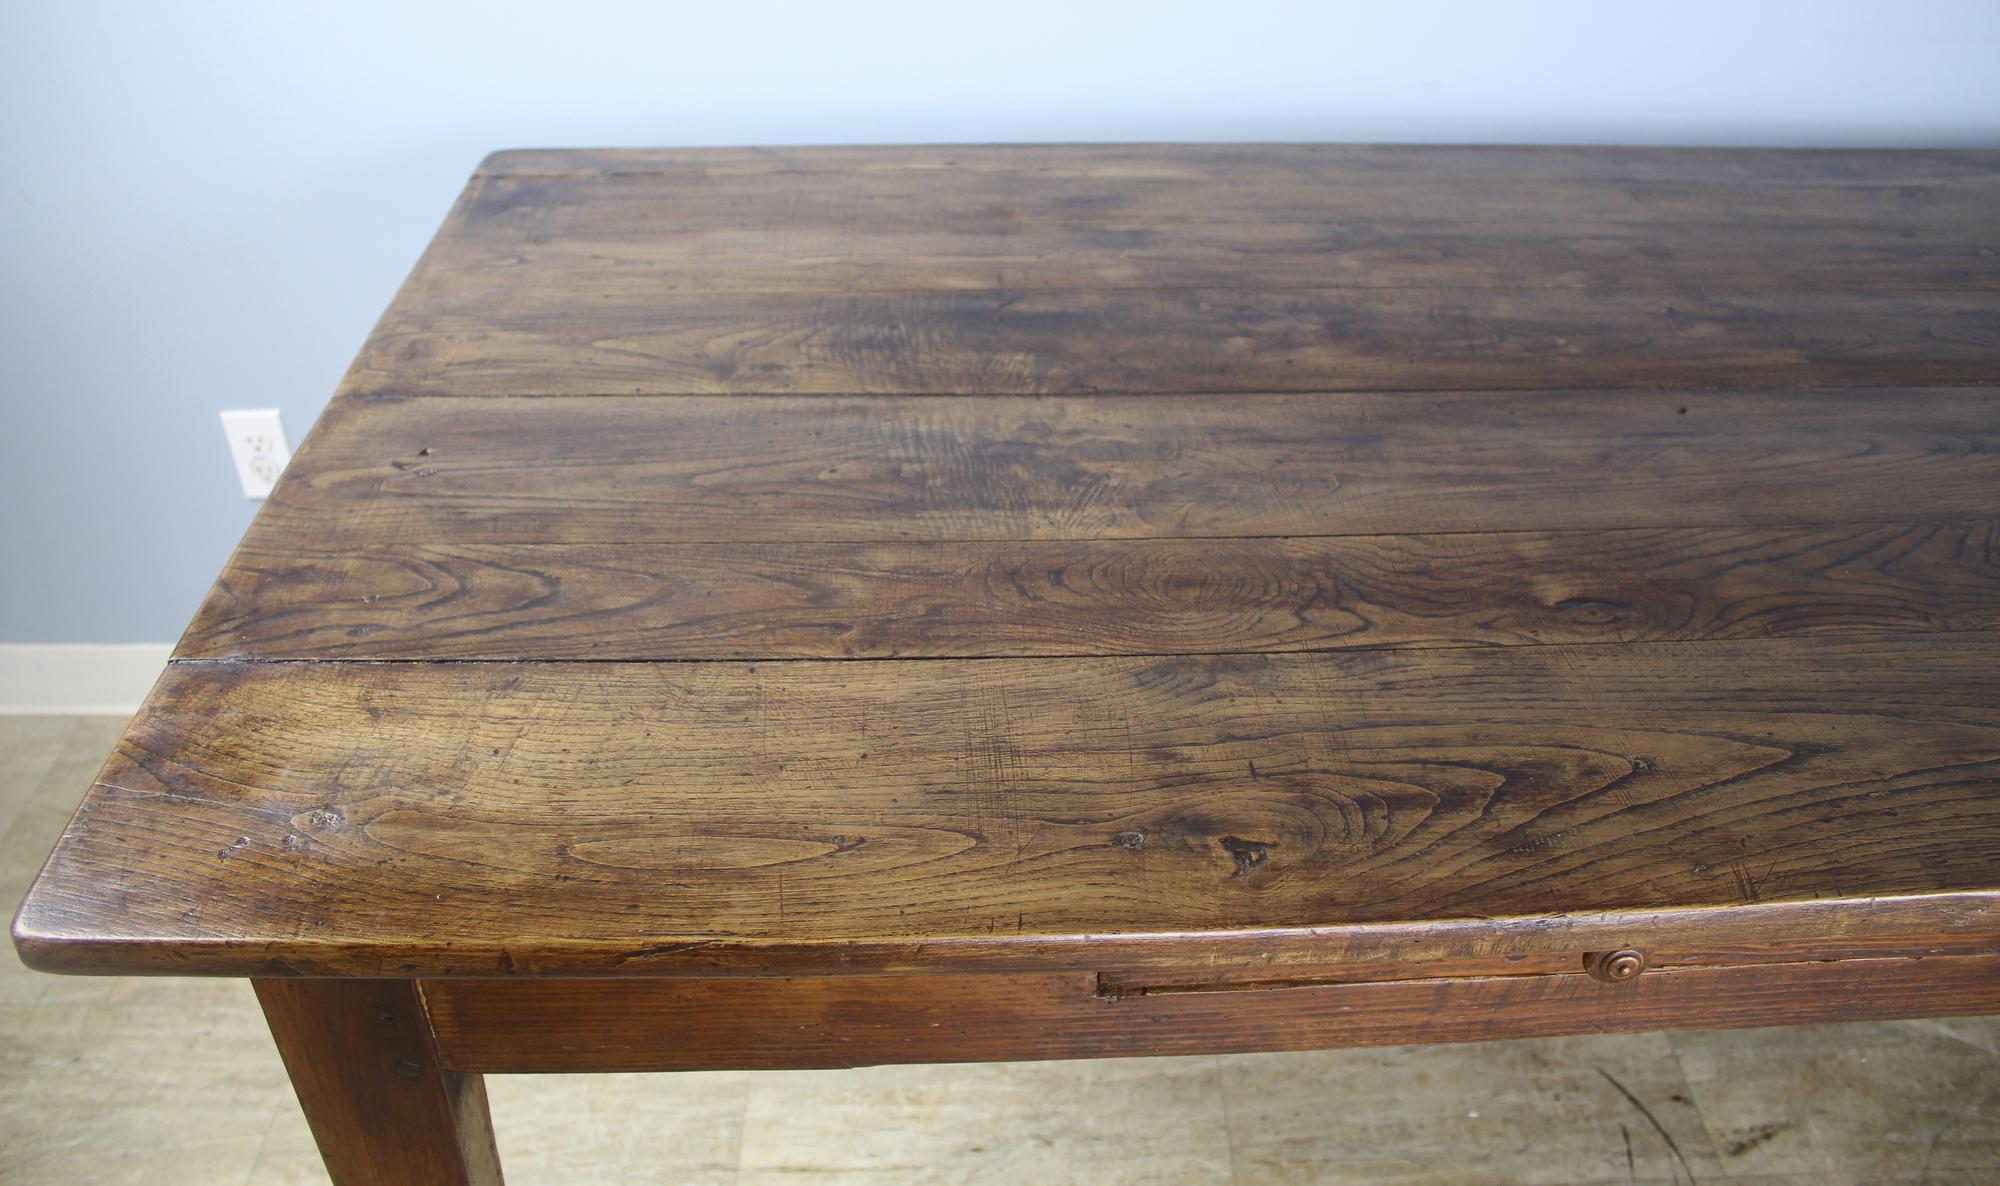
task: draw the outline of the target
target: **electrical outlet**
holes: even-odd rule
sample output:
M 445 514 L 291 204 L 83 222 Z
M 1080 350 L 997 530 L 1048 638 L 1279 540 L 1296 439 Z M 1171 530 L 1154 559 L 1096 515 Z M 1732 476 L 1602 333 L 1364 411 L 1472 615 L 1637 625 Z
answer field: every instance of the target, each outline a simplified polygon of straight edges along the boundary
M 270 494 L 280 474 L 290 459 L 290 451 L 278 409 L 224 410 L 221 417 L 231 454 L 245 497 L 254 500 L 263 499 Z

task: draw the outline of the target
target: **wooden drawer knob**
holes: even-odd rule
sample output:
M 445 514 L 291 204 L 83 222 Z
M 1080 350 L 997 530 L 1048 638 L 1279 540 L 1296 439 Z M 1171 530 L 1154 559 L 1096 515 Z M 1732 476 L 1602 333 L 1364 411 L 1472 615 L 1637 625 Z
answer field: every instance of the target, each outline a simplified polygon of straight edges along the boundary
M 1634 949 L 1621 949 L 1612 951 L 1585 954 L 1585 966 L 1588 973 L 1596 979 L 1609 983 L 1618 983 L 1631 980 L 1645 970 L 1648 961 L 1643 953 Z

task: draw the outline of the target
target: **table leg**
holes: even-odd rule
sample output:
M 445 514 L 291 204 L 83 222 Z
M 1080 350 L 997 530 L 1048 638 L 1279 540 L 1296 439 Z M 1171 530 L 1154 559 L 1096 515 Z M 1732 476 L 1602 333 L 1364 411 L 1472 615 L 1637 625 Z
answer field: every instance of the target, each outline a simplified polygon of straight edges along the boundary
M 441 1067 L 429 1021 L 414 982 L 396 980 L 260 979 L 252 981 L 334 1186 L 500 1186 L 502 1179 L 481 1077 Z

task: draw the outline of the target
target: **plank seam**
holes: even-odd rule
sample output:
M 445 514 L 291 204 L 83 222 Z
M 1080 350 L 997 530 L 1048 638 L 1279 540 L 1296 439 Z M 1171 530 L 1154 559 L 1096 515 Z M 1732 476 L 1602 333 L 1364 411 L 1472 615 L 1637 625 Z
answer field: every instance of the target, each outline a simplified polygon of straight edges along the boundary
M 1640 396 L 1666 393 L 1759 395 L 1764 394 L 1848 393 L 1861 391 L 1910 392 L 1991 388 L 2000 385 L 2000 367 L 1989 373 L 1951 381 L 1926 379 L 1902 385 L 1873 374 L 1852 385 L 1800 385 L 1746 386 L 1735 384 L 1569 388 L 1538 384 L 1468 388 L 1277 388 L 1265 387 L 1218 390 L 1095 388 L 1086 387 L 1021 390 L 877 391 L 857 390 L 831 391 L 809 390 L 760 391 L 718 389 L 581 392 L 543 391 L 481 392 L 430 388 L 402 392 L 343 385 L 332 398 L 337 401 L 389 403 L 417 399 L 505 400 L 514 399 L 800 399 L 1079 399 L 1086 398 L 1207 399 L 1255 396 L 1410 396 L 1414 397 L 1541 394 L 1550 395 Z
M 905 536 L 826 538 L 822 536 L 717 539 L 620 535 L 601 538 L 499 538 L 483 536 L 456 539 L 433 537 L 394 539 L 374 544 L 319 548 L 310 545 L 279 547 L 244 540 L 241 555 L 350 557 L 413 548 L 487 548 L 522 547 L 561 549 L 610 546 L 759 548 L 785 546 L 810 547 L 906 547 L 1012 545 L 1072 546 L 1102 543 L 1177 543 L 1221 544 L 1230 542 L 1402 539 L 1503 536 L 1574 536 L 1627 533 L 1759 531 L 1768 529 L 1805 531 L 1877 527 L 1907 528 L 1973 526 L 1996 521 L 1992 517 L 1960 514 L 1934 518 L 1912 517 L 1828 520 L 1748 520 L 1729 523 L 1670 523 L 1592 527 L 1518 527 L 1477 530 L 1428 530 L 1302 533 L 1247 533 L 1225 534 L 911 537 Z M 316 507 L 298 507 L 275 500 L 288 508 L 314 514 Z
M 1686 647 L 1728 647 L 1798 643 L 1817 637 L 1851 640 L 1872 638 L 1981 641 L 2000 634 L 2000 627 L 1956 630 L 1890 630 L 1781 637 L 1711 638 L 1460 644 L 1420 646 L 1398 645 L 1368 645 L 1267 650 L 1239 650 L 872 656 L 780 656 L 567 658 L 479 658 L 457 657 L 415 658 L 174 656 L 169 663 L 178 666 L 322 664 L 427 666 L 444 665 L 521 666 L 535 664 L 612 665 L 817 663 L 834 664 L 929 662 L 1044 662 L 1327 655 L 1398 652 L 1422 655 L 1441 652 Z

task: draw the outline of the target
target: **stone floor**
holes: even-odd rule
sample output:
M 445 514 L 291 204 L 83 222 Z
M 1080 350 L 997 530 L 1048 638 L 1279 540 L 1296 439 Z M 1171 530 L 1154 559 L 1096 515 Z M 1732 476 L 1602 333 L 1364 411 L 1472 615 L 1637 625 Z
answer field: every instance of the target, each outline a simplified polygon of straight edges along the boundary
M 565 1183 L 900 1184 L 1382 1183 L 1533 1184 L 1718 1182 L 1834 1186 L 1850 1183 L 2000 1183 L 2000 1018 L 1992 1018 L 1275 1055 L 660 1076 L 499 1077 L 488 1080 L 501 1150 L 512 1186 Z M 25 971 L 8 948 L 0 958 L 0 1183 L 288 1184 L 326 1181 L 248 989 L 242 982 L 54 978 Z M 120 728 L 110 718 L 0 717 L 0 901 L 12 907 Z

